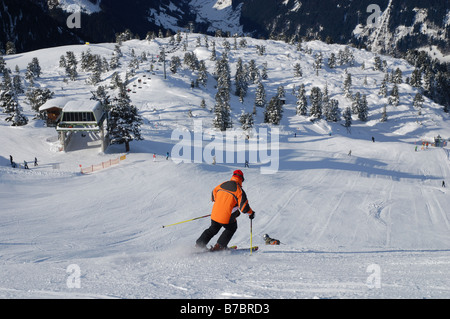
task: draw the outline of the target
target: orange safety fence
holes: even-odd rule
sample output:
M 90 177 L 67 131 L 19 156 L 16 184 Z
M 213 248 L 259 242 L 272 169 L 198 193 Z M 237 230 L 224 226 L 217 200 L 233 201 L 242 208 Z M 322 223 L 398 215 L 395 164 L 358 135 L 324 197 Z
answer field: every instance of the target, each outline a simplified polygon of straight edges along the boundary
M 82 174 L 86 174 L 101 170 L 118 164 L 122 161 L 126 159 L 126 155 L 123 155 L 115 159 L 111 159 L 108 161 L 103 162 L 100 164 L 92 165 L 86 168 L 82 168 L 82 165 L 80 165 L 81 171 Z

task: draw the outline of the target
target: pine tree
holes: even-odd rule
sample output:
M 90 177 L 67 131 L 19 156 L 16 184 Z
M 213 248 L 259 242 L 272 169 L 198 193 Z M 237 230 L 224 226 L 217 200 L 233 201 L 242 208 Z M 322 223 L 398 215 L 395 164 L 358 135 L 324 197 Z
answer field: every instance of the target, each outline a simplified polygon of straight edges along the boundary
M 358 118 L 362 121 L 364 122 L 367 121 L 368 117 L 368 113 L 369 109 L 367 99 L 365 93 L 363 96 L 362 94 L 361 102 L 358 109 Z
M 318 76 L 318 73 L 321 68 L 322 70 L 323 56 L 321 52 L 317 52 L 319 53 L 316 53 L 315 58 L 314 65 L 313 65 L 316 72 L 316 76 Z
M 421 70 L 417 68 L 412 72 L 412 73 L 410 81 L 410 85 L 414 87 L 419 88 L 422 86 L 422 77 Z
M 386 76 L 382 81 L 379 93 L 378 94 L 383 97 L 387 97 L 387 81 Z
M 274 96 L 276 97 L 271 98 L 270 102 L 268 103 L 264 112 L 264 123 L 268 123 L 272 124 L 279 125 L 282 118 L 283 109 L 282 108 L 282 104 L 278 96 Z
M 345 120 L 344 127 L 348 128 L 347 129 L 347 132 L 350 132 L 350 128 L 352 123 L 352 112 L 350 107 L 346 107 L 343 114 L 344 122 Z
M 354 96 L 353 97 L 352 106 L 351 111 L 352 109 L 352 114 L 358 114 L 361 107 L 361 103 L 362 103 L 361 99 L 361 95 L 360 92 L 356 92 Z
M 398 106 L 399 104 L 399 91 L 397 86 L 398 85 L 394 83 L 394 84 L 393 88 L 389 97 L 389 104 L 394 106 Z
M 243 130 L 247 130 L 252 128 L 254 123 L 253 116 L 251 113 L 245 113 L 243 110 L 239 120 L 241 124 L 241 126 Z
M 260 82 L 258 82 L 257 89 L 256 87 L 255 105 L 259 107 L 265 107 L 266 105 L 266 95 L 264 85 Z
M 334 53 L 331 53 L 331 54 L 328 60 L 328 66 L 330 69 L 334 69 L 336 66 L 336 57 Z
M 311 102 L 310 116 L 316 119 L 320 119 L 322 116 L 322 93 L 319 87 L 313 87 L 311 90 L 310 98 Z
M 388 121 L 387 108 L 385 104 L 383 107 L 382 116 L 380 120 L 380 122 L 384 122 Z
M 199 62 L 199 67 L 198 71 L 197 82 L 203 86 L 204 87 L 206 87 L 208 78 L 206 66 L 205 62 L 203 60 Z
M 75 81 L 78 76 L 77 67 L 78 62 L 77 61 L 75 55 L 72 51 L 67 51 L 66 54 L 66 64 L 65 68 L 66 74 L 70 79 L 70 80 Z
M 141 135 L 140 127 L 143 122 L 142 118 L 138 113 L 137 108 L 131 104 L 131 101 L 127 93 L 125 85 L 121 84 L 119 88 L 120 90 L 116 102 L 110 107 L 109 112 L 107 130 L 112 144 L 125 144 L 127 153 L 130 149 L 129 143 L 133 140 L 142 140 L 143 138 Z
M 350 98 L 351 98 L 351 91 L 350 91 L 352 83 L 352 78 L 350 73 L 346 73 L 346 76 L 344 82 L 344 93 L 345 97 Z
M 240 97 L 241 98 L 245 97 L 247 95 L 248 83 L 246 74 L 243 65 L 242 60 L 243 59 L 239 58 L 236 65 L 235 84 L 236 89 L 235 94 L 235 95 Z
M 249 63 L 248 70 L 249 68 L 249 72 L 248 76 L 250 81 L 255 84 L 260 80 L 260 74 L 258 68 L 257 69 L 255 60 L 252 59 Z
M 383 69 L 382 64 L 381 58 L 379 56 L 375 56 L 374 61 L 374 70 L 379 71 Z
M 296 63 L 294 66 L 294 77 L 302 77 L 302 71 L 300 63 Z
M 298 90 L 297 99 L 297 115 L 299 115 L 306 116 L 307 114 L 308 106 L 307 101 L 305 87 L 302 83 Z
M 421 93 L 417 93 L 414 98 L 413 102 L 413 106 L 418 109 L 420 110 L 421 109 L 423 105 L 424 99 Z
M 42 118 L 42 113 L 39 112 L 39 107 L 43 105 L 44 103 L 53 98 L 54 94 L 55 93 L 51 91 L 47 88 L 42 89 L 40 88 L 30 88 L 26 94 L 26 100 L 30 105 L 32 109 L 36 112 L 36 117 L 41 118 Z
M 399 84 L 403 83 L 402 72 L 399 67 L 395 70 L 393 82 L 397 84 Z
M 216 66 L 216 74 L 218 78 L 217 88 L 218 90 L 215 97 L 216 102 L 214 107 L 214 111 L 215 115 L 213 122 L 213 126 L 223 131 L 227 129 L 232 127 L 231 114 L 230 115 L 231 108 L 229 103 L 230 101 L 230 73 L 228 61 L 225 53 L 221 60 L 217 61 Z
M 178 69 L 181 65 L 181 59 L 177 56 L 172 56 L 170 63 L 170 71 L 174 74 L 176 74 Z
M 267 80 L 268 79 L 267 68 L 267 62 L 264 62 L 263 65 L 263 69 L 261 73 L 261 77 L 263 80 Z

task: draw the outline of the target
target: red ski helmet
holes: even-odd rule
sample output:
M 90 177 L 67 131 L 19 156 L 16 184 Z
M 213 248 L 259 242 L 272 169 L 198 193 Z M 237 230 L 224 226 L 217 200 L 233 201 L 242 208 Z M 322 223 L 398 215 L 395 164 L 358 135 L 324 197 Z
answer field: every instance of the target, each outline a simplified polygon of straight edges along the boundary
M 242 182 L 244 182 L 245 178 L 244 180 L 244 175 L 242 171 L 240 170 L 236 170 L 233 172 L 233 176 L 236 176 L 242 179 Z

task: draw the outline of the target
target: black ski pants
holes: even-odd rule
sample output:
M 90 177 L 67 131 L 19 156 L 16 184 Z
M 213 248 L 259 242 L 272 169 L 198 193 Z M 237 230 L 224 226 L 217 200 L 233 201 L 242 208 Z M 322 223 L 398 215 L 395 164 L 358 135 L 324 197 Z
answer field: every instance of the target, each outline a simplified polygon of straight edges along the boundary
M 227 247 L 227 246 L 237 229 L 237 222 L 235 221 L 229 224 L 221 224 L 211 219 L 211 226 L 203 232 L 201 236 L 196 241 L 197 246 L 201 247 L 205 247 L 214 236 L 220 231 L 223 226 L 224 230 L 221 235 L 218 239 L 217 243 L 223 247 Z

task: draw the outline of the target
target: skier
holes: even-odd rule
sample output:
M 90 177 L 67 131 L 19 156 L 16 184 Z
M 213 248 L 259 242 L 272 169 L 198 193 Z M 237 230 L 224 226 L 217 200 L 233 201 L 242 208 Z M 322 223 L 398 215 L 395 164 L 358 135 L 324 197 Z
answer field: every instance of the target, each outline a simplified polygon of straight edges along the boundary
M 249 163 L 247 159 L 245 162 L 245 167 L 248 168 L 249 168 Z
M 216 186 L 212 192 L 212 200 L 214 203 L 211 216 L 211 226 L 203 232 L 196 242 L 196 247 L 201 248 L 205 248 L 209 241 L 219 232 L 222 227 L 225 229 L 222 233 L 214 247 L 211 248 L 212 251 L 226 249 L 229 242 L 237 229 L 237 218 L 241 213 L 248 214 L 250 219 L 255 218 L 255 212 L 250 208 L 246 194 L 242 188 L 242 183 L 245 179 L 242 170 L 235 170 L 230 180 Z
M 34 162 L 34 166 L 38 166 L 38 161 L 36 157 L 35 156 Z
M 445 185 L 445 181 L 442 181 L 442 187 L 447 187 Z
M 12 155 L 10 155 L 10 159 L 11 167 L 13 164 L 13 159 Z
M 27 162 L 24 160 L 24 169 L 29 169 Z
M 157 161 L 156 160 L 156 153 L 154 153 L 153 156 L 153 162 Z
M 373 136 L 372 138 L 372 142 L 375 142 L 375 138 Z
M 170 154 L 169 153 L 168 151 L 166 154 L 166 160 L 168 160 Z

